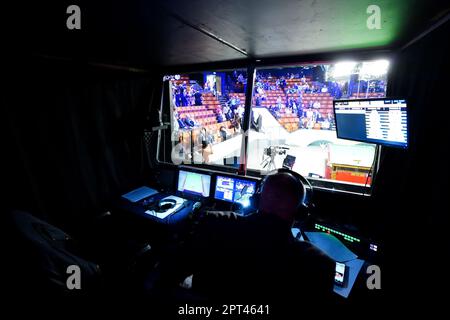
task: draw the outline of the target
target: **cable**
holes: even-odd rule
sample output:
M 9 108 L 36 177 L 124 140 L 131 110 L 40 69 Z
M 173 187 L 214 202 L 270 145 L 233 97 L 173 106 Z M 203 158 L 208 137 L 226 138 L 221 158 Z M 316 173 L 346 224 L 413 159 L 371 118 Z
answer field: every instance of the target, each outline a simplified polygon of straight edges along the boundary
M 363 196 L 367 195 L 366 194 L 366 191 L 369 178 L 373 174 L 376 161 L 376 160 L 378 157 L 378 146 L 375 147 L 375 152 L 373 161 L 370 169 L 367 175 L 366 180 L 364 186 L 363 192 Z M 372 181 L 371 188 L 373 184 L 373 178 Z
M 178 209 L 167 216 L 167 223 L 165 224 L 170 225 L 170 223 L 172 215 L 174 215 L 186 207 L 186 201 L 188 200 L 184 200 L 180 207 L 179 209 L 178 207 Z M 179 204 L 177 203 L 176 203 L 175 206 Z

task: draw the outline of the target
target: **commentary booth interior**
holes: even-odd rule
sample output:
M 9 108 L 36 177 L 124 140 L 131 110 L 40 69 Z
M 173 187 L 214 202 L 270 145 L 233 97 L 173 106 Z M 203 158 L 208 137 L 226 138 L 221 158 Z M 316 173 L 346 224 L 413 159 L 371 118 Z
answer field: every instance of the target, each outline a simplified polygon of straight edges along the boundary
M 46 297 L 148 297 L 149 312 L 160 312 L 160 303 L 172 306 L 164 310 L 170 317 L 189 312 L 188 306 L 232 303 L 243 307 L 219 311 L 235 315 L 264 315 L 280 312 L 277 306 L 289 303 L 289 312 L 309 308 L 291 295 L 281 302 L 294 284 L 299 300 L 319 294 L 319 302 L 337 309 L 383 303 L 398 295 L 437 303 L 435 287 L 446 276 L 435 272 L 444 249 L 449 175 L 447 169 L 448 119 L 448 3 L 418 1 L 296 1 L 170 1 L 161 4 L 136 1 L 106 4 L 80 3 L 80 28 L 69 28 L 69 4 L 32 4 L 35 13 L 17 31 L 25 41 L 11 40 L 3 104 L 4 170 L 3 232 L 8 238 L 3 253 L 6 260 L 5 287 L 11 299 Z M 277 231 L 285 230 L 277 220 L 258 220 L 269 198 L 266 193 L 276 172 L 297 181 L 296 215 L 289 225 L 289 248 L 309 244 L 332 263 L 332 278 L 327 279 L 321 268 L 308 268 L 308 256 L 282 257 Z M 282 197 L 289 193 L 289 180 L 272 191 Z M 322 297 L 317 285 L 328 288 Z M 291 262 L 300 262 L 297 270 Z

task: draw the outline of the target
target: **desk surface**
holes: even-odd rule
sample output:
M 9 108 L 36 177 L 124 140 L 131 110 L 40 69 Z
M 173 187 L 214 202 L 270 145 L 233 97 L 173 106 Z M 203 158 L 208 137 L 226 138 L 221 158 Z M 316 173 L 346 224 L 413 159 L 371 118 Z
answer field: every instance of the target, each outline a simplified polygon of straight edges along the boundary
M 348 297 L 354 285 L 358 275 L 365 261 L 357 258 L 359 257 L 350 250 L 338 239 L 333 235 L 321 232 L 305 232 L 305 235 L 308 237 L 309 241 L 326 253 L 332 259 L 337 262 L 345 263 L 348 269 L 347 282 L 345 287 L 334 285 L 334 292 L 348 299 Z
M 147 213 L 148 208 L 143 205 L 143 201 L 132 202 L 124 198 L 120 198 L 117 204 L 118 207 L 122 210 L 143 218 L 150 221 L 161 224 L 172 225 L 176 224 L 182 221 L 188 217 L 192 210 L 194 202 L 190 200 L 187 200 L 184 207 L 178 211 L 169 215 L 162 219 Z M 165 193 L 159 193 L 149 197 L 145 199 L 150 200 L 156 203 L 158 201 L 166 197 L 172 195 Z

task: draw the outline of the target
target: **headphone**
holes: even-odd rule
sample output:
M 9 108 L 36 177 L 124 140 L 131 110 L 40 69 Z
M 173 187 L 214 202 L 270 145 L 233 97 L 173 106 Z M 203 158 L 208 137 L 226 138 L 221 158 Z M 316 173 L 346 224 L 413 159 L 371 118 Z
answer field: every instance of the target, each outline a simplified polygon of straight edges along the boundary
M 153 210 L 156 212 L 164 212 L 173 208 L 177 205 L 177 201 L 173 199 L 161 199 L 155 204 L 151 202 L 146 202 L 148 201 L 144 200 L 143 205 L 145 206 L 149 206 L 149 208 L 147 209 Z
M 173 199 L 163 199 L 159 201 L 158 202 L 156 205 L 154 210 L 157 212 L 164 212 L 171 209 L 175 207 L 177 203 L 177 201 Z
M 251 198 L 251 202 L 254 207 L 258 209 L 260 199 L 264 186 L 264 185 L 269 177 L 275 174 L 282 173 L 286 173 L 293 177 L 296 180 L 298 187 L 302 195 L 298 202 L 296 210 L 297 214 L 295 218 L 296 220 L 300 220 L 307 217 L 310 211 L 313 207 L 312 199 L 313 195 L 313 190 L 312 186 L 308 180 L 304 177 L 298 173 L 288 169 L 284 168 L 280 168 L 272 171 L 267 174 L 261 181 L 257 189 Z

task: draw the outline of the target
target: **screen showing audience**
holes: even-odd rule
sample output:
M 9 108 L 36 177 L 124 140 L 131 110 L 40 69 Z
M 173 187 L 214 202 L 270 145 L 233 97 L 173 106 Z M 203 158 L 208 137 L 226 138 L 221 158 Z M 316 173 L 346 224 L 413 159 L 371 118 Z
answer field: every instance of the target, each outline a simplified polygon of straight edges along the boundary
M 244 206 L 248 206 L 250 203 L 250 197 L 254 194 L 256 187 L 256 182 L 248 180 L 240 179 L 232 178 L 234 177 L 217 176 L 216 186 L 215 191 L 215 199 L 220 200 L 231 202 L 236 202 L 241 204 Z
M 194 195 L 205 197 L 209 197 L 210 191 L 210 184 L 211 178 L 209 175 L 196 173 L 194 172 L 180 170 L 178 180 L 178 186 L 177 190 L 184 193 Z
M 335 107 L 337 134 L 338 138 L 398 147 L 407 148 L 407 105 L 405 100 L 379 99 L 368 99 L 366 100 L 353 100 L 335 101 Z

